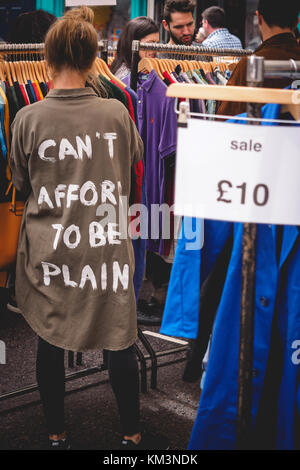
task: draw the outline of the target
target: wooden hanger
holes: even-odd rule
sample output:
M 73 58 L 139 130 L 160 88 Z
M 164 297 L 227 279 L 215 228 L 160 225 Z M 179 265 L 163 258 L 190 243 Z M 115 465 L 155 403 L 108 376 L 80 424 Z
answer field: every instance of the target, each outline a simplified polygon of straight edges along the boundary
M 32 81 L 34 80 L 31 66 L 30 61 L 27 60 L 26 63 L 28 74 L 28 78 L 31 82 Z
M 102 68 L 102 63 L 96 59 L 94 63 L 93 70 L 93 71 L 96 75 L 100 74 L 104 76 L 107 80 L 110 80 L 109 76 L 107 75 L 106 71 L 103 66 Z
M 23 83 L 23 78 L 20 70 L 20 66 L 19 62 L 14 62 L 14 66 L 15 70 L 18 83 L 21 84 Z
M 41 62 L 41 66 L 42 70 L 45 83 L 49 82 L 49 79 L 47 71 L 46 66 L 45 60 L 42 60 Z
M 30 80 L 29 69 L 27 61 L 23 61 L 23 65 L 25 72 L 26 82 L 29 78 Z
M 167 59 L 155 59 L 159 62 L 157 62 L 159 67 L 162 72 L 162 73 L 166 71 L 166 72 L 170 73 L 168 61 L 167 63 Z
M 25 65 L 25 61 L 21 61 L 19 62 L 20 66 L 20 70 L 22 75 L 24 85 L 27 81 L 27 76 L 28 78 L 27 70 Z
M 184 60 L 185 65 L 186 63 L 187 69 L 188 70 L 192 73 L 193 73 L 194 69 L 190 61 L 188 60 Z
M 12 80 L 13 78 L 13 82 L 17 81 L 15 70 L 13 63 L 14 62 L 8 62 L 8 65 L 10 69 Z
M 163 75 L 162 77 L 159 67 L 158 69 L 158 65 L 153 59 L 149 58 L 144 58 L 140 60 L 138 66 L 138 72 L 144 72 L 149 73 L 153 70 L 155 70 L 158 75 L 161 79 L 163 79 Z
M 95 62 L 97 63 L 95 64 L 98 70 L 100 69 L 101 71 L 100 73 L 104 75 L 110 80 L 114 81 L 117 85 L 124 89 L 126 88 L 126 85 L 119 79 L 113 75 L 108 66 L 104 60 L 97 57 Z
M 161 59 L 156 58 L 152 58 L 149 60 L 153 60 L 155 64 L 156 64 L 158 69 L 160 72 L 160 77 L 163 81 L 164 77 L 163 74 L 165 71 L 165 67 L 164 67 Z
M 0 61 L 0 80 L 5 81 L 5 74 L 4 63 L 1 59 Z
M 36 62 L 33 62 L 37 78 L 37 80 L 39 83 L 43 81 L 40 71 L 40 66 L 39 61 L 34 61 Z
M 18 61 L 19 72 L 22 83 L 25 84 L 27 82 L 26 78 L 25 69 L 23 65 L 23 62 L 22 61 Z
M 34 62 L 33 61 L 29 61 L 29 65 L 31 69 L 32 76 L 32 80 L 35 81 L 37 80 L 37 76 L 36 71 L 34 64 Z
M 174 65 L 173 61 L 169 59 L 165 59 L 164 62 L 164 63 L 166 66 L 166 68 L 169 74 L 170 74 L 175 71 L 176 65 L 174 67 Z
M 13 86 L 13 82 L 10 70 L 9 63 L 6 61 L 4 61 L 4 72 L 10 86 Z
M 196 84 L 171 84 L 167 90 L 167 96 L 172 97 L 195 99 L 210 99 L 220 101 L 249 102 L 266 104 L 267 103 L 275 103 L 285 105 L 282 110 L 290 112 L 296 121 L 300 119 L 300 104 L 294 104 L 294 90 L 287 90 L 268 88 L 262 88 L 235 86 L 219 86 L 209 85 L 202 87 Z

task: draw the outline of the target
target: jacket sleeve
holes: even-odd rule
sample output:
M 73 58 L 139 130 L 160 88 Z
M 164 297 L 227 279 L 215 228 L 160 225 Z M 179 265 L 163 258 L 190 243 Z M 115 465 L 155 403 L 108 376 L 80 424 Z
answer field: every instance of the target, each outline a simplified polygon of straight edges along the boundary
M 182 337 L 192 339 L 196 339 L 198 334 L 200 293 L 201 286 L 213 268 L 228 239 L 233 234 L 233 224 L 228 222 L 218 222 L 210 220 L 201 221 L 200 219 L 193 219 L 188 217 L 184 217 L 182 225 L 181 232 L 177 245 L 174 262 L 171 273 L 166 301 L 161 328 L 161 333 L 166 335 Z
M 140 136 L 136 126 L 134 122 L 127 111 L 123 113 L 123 118 L 125 122 L 125 126 L 127 130 L 128 141 L 129 143 L 130 149 L 129 149 L 131 157 L 131 165 L 134 166 L 142 159 L 144 149 L 143 142 Z M 124 112 L 125 110 L 127 108 L 124 108 Z
M 12 181 L 17 191 L 19 191 L 23 196 L 27 198 L 31 191 L 31 186 L 29 178 L 28 163 L 29 155 L 26 154 L 23 144 L 24 140 L 24 122 L 21 117 L 19 112 L 11 125 L 12 137 L 10 157 L 10 166 L 12 177 Z
M 247 62 L 247 58 L 243 58 L 237 65 L 234 70 L 227 84 L 229 86 L 246 86 Z M 246 103 L 236 102 L 222 101 L 219 106 L 217 112 L 218 115 L 235 115 L 240 114 L 246 111 Z

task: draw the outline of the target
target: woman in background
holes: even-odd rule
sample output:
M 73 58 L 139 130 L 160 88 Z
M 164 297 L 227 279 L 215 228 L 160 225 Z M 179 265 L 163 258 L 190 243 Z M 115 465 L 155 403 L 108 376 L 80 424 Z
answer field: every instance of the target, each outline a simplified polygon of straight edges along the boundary
M 155 22 L 150 18 L 142 16 L 133 19 L 129 21 L 120 36 L 118 43 L 116 56 L 111 65 L 111 70 L 114 75 L 121 80 L 130 73 L 131 69 L 132 47 L 132 40 L 138 40 L 146 43 L 159 42 L 159 29 Z M 155 52 L 151 51 L 139 51 L 140 58 L 147 57 L 155 57 Z

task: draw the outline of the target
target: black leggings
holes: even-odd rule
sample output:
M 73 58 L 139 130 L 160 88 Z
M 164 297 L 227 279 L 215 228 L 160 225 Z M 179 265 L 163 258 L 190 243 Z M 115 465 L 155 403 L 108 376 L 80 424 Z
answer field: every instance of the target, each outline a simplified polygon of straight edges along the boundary
M 64 350 L 55 346 L 51 345 L 39 337 L 36 367 L 37 379 L 49 434 L 60 434 L 65 430 L 64 413 L 65 379 L 64 356 Z M 105 355 L 107 362 L 110 382 L 117 401 L 121 425 L 121 430 L 123 435 L 132 435 L 140 431 L 139 412 L 139 378 L 138 365 L 133 345 L 127 349 L 119 351 L 105 351 Z

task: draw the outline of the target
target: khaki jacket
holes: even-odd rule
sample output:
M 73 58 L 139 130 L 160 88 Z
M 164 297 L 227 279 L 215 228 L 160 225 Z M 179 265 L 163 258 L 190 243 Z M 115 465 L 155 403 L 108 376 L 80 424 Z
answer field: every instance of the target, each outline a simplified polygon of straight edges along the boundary
M 64 349 L 79 351 L 98 349 L 119 350 L 126 349 L 134 343 L 137 335 L 136 303 L 133 285 L 134 257 L 131 239 L 127 236 L 121 238 L 123 223 L 129 220 L 126 203 L 129 199 L 131 180 L 131 167 L 142 157 L 143 145 L 135 125 L 123 104 L 113 99 L 100 99 L 91 88 L 67 90 L 51 90 L 44 100 L 28 106 L 18 112 L 12 126 L 11 167 L 13 183 L 27 198 L 20 234 L 17 260 L 16 281 L 16 292 L 17 302 L 26 320 L 37 334 L 48 342 Z M 121 204 L 121 196 L 126 199 Z

